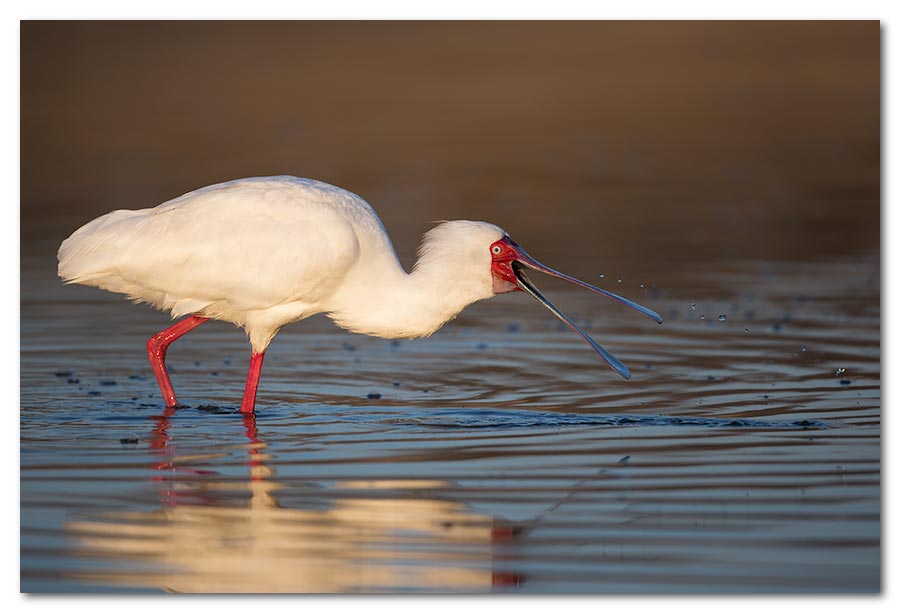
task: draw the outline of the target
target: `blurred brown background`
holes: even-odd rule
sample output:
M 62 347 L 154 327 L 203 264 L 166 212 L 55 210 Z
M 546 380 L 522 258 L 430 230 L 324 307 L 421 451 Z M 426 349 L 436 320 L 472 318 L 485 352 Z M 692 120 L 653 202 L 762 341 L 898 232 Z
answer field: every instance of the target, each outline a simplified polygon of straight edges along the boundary
M 360 193 L 378 210 L 405 264 L 411 264 L 420 235 L 434 219 L 481 218 L 501 225 L 537 257 L 578 274 L 601 270 L 655 272 L 662 265 L 729 259 L 806 259 L 877 251 L 879 244 L 880 103 L 880 25 L 869 22 L 25 22 L 21 27 L 22 254 L 52 259 L 59 242 L 81 224 L 111 209 L 151 207 L 197 187 L 248 175 L 291 174 L 321 179 Z

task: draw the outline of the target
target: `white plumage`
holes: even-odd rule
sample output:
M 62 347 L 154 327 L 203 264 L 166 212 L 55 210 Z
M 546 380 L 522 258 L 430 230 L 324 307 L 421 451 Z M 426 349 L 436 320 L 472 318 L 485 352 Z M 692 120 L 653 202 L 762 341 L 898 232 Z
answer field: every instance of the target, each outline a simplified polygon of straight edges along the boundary
M 432 333 L 469 303 L 492 296 L 487 245 L 505 235 L 498 227 L 477 222 L 445 222 L 427 234 L 421 249 L 422 258 L 411 275 L 404 273 L 380 220 L 370 205 L 356 194 L 322 182 L 291 177 L 241 179 L 199 189 L 151 209 L 114 211 L 87 224 L 62 243 L 59 252 L 59 275 L 68 283 L 80 283 L 123 294 L 179 317 L 191 314 L 232 322 L 245 328 L 255 351 L 263 352 L 280 326 L 326 311 L 338 325 L 351 331 L 391 338 L 424 336 Z M 470 261 L 481 274 L 459 273 Z M 447 272 L 455 278 L 452 284 L 441 278 Z
M 512 265 L 513 261 L 534 268 L 537 263 L 510 241 L 503 230 L 489 223 L 473 221 L 442 222 L 425 235 L 413 272 L 404 272 L 381 222 L 369 204 L 351 192 L 323 182 L 287 176 L 241 179 L 198 189 L 151 209 L 117 210 L 93 220 L 73 233 L 59 248 L 59 276 L 67 283 L 79 283 L 126 295 L 129 299 L 171 312 L 173 318 L 192 315 L 197 326 L 207 319 L 227 320 L 246 329 L 254 354 L 261 356 L 281 326 L 324 312 L 338 325 L 350 331 L 388 338 L 429 336 L 469 304 L 503 292 L 525 289 Z M 188 329 L 178 329 L 167 336 L 158 334 L 156 351 L 162 354 L 154 368 L 166 396 L 165 348 Z M 496 254 L 498 244 L 509 247 L 502 257 Z M 241 410 L 247 410 L 250 379 Z M 168 405 L 176 402 L 169 383 Z

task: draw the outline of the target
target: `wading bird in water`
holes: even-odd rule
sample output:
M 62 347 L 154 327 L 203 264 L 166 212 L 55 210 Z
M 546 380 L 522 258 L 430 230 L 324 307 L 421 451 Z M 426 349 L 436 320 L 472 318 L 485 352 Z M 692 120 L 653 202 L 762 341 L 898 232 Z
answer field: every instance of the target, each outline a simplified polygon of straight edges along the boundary
M 540 271 L 612 298 L 661 323 L 659 314 L 631 301 L 548 268 L 531 257 L 498 226 L 478 221 L 444 221 L 425 234 L 413 272 L 407 274 L 400 264 L 385 229 L 372 207 L 357 195 L 327 183 L 288 176 L 241 179 L 201 188 L 150 209 L 113 211 L 82 226 L 60 245 L 58 275 L 67 283 L 79 283 L 122 294 L 183 319 L 147 340 L 149 358 L 167 407 L 178 406 L 164 360 L 169 344 L 210 319 L 228 321 L 244 328 L 252 345 L 249 370 L 240 411 L 253 413 L 262 363 L 267 347 L 282 326 L 323 312 L 345 330 L 385 338 L 413 338 L 429 336 L 471 303 L 515 290 L 528 292 L 593 347 L 613 370 L 630 379 L 629 369 L 585 333 L 542 295 L 526 275 L 526 269 Z

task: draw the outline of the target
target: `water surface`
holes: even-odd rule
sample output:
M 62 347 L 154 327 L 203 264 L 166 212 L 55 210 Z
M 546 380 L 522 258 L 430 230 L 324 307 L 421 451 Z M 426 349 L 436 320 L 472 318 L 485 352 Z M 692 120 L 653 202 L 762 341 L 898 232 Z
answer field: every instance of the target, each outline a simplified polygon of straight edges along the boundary
M 142 342 L 166 321 L 157 313 L 86 288 L 62 287 L 31 293 L 42 273 L 24 266 L 22 375 L 22 588 L 26 591 L 82 590 L 360 592 L 396 591 L 671 592 L 875 591 L 880 587 L 880 415 L 878 265 L 872 256 L 842 262 L 749 264 L 703 271 L 703 284 L 715 301 L 661 288 L 630 292 L 668 317 L 660 327 L 611 303 L 546 281 L 543 285 L 585 328 L 633 369 L 633 379 L 626 382 L 605 367 L 581 341 L 526 296 L 502 297 L 473 307 L 429 340 L 394 342 L 346 334 L 318 318 L 284 329 L 267 357 L 255 420 L 237 414 L 248 355 L 241 330 L 214 322 L 179 341 L 168 354 L 183 409 L 163 411 Z

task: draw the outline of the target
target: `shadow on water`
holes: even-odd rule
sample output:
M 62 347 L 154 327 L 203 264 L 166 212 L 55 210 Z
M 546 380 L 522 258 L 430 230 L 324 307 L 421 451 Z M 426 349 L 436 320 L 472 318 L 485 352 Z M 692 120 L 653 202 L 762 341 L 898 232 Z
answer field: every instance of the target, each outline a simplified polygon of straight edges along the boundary
M 571 426 L 649 426 L 672 427 L 686 426 L 714 428 L 745 428 L 762 429 L 785 428 L 827 428 L 827 423 L 817 420 L 782 421 L 776 420 L 729 419 L 628 415 L 581 415 L 508 410 L 500 411 L 480 410 L 476 411 L 454 410 L 443 410 L 417 417 L 411 420 L 414 425 L 439 428 L 555 428 Z

